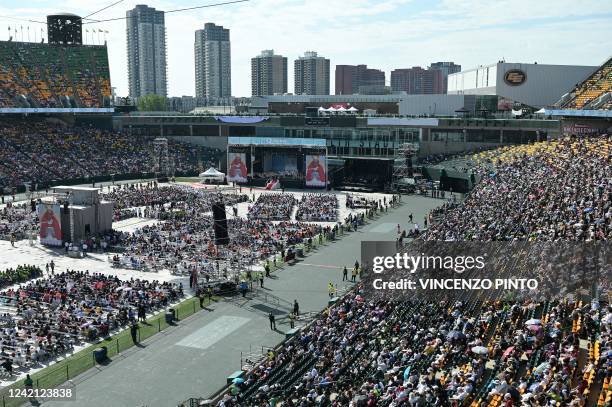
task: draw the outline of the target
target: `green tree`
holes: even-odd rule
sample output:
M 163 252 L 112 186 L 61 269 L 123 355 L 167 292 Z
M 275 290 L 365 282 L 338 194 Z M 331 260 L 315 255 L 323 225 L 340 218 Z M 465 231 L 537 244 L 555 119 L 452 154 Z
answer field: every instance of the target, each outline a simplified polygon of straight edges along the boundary
M 138 111 L 166 111 L 166 98 L 163 96 L 155 94 L 150 94 L 138 98 Z

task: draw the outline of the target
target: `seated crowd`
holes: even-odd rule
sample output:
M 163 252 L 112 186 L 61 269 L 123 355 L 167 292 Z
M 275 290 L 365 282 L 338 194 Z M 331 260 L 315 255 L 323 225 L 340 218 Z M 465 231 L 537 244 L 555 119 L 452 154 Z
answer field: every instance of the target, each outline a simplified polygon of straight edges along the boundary
M 20 265 L 13 269 L 11 268 L 0 272 L 0 289 L 3 289 L 9 286 L 16 284 L 22 283 L 42 276 L 42 271 L 39 267 L 30 265 Z
M 164 282 L 135 279 L 124 281 L 114 276 L 78 271 L 68 271 L 34 281 L 15 289 L 10 289 L 2 292 L 2 303 L 15 309 L 14 314 L 4 314 L 1 319 L 0 341 L 1 357 L 4 361 L 2 367 L 12 373 L 14 364 L 23 371 L 36 367 L 42 362 L 47 362 L 72 350 L 74 346 L 106 336 L 113 330 L 126 326 L 134 315 L 134 308 L 143 307 L 147 313 L 167 306 L 183 297 L 183 290 L 181 285 Z
M 309 193 L 303 195 L 299 203 L 296 216 L 296 220 L 301 221 L 311 221 L 332 222 L 336 222 L 338 217 L 338 200 L 336 194 L 313 193 Z
M 589 106 L 592 102 L 596 102 L 603 95 L 609 94 L 612 90 L 612 58 L 611 58 L 599 68 L 594 73 L 581 83 L 576 85 L 571 94 L 572 97 L 567 101 L 561 104 L 561 107 L 565 109 L 592 109 L 594 106 Z M 605 104 L 595 107 L 598 109 L 605 110 L 609 110 L 611 105 L 610 100 Z
M 81 47 L 71 46 L 62 47 L 55 45 L 12 41 L 0 43 L 0 107 L 47 108 L 92 108 L 109 107 L 112 94 L 111 89 L 107 54 L 105 48 L 85 46 Z
M 460 406 L 481 407 L 609 405 L 612 393 L 608 387 L 612 378 L 612 307 L 604 296 L 584 302 L 574 297 L 513 301 L 490 297 L 491 293 L 474 291 L 460 301 L 400 301 L 368 299 L 363 287 L 359 286 L 246 373 L 244 382 L 232 384 L 218 402 L 219 407 L 244 406 Z M 463 203 L 448 205 L 436 214 L 437 221 L 421 238 L 428 240 L 509 240 L 580 241 L 610 238 L 612 217 L 611 144 L 607 136 L 588 139 L 569 139 L 508 148 L 483 154 L 479 158 L 494 163 L 495 173 L 486 175 Z
M 182 186 L 167 187 L 135 189 L 129 193 L 134 195 L 129 201 L 130 205 L 148 203 L 142 210 L 155 215 L 159 223 L 141 228 L 131 233 L 122 233 L 118 243 L 123 247 L 123 252 L 111 259 L 116 265 L 125 267 L 161 269 L 166 268 L 178 274 L 188 273 L 194 270 L 209 275 L 215 272 L 218 260 L 235 264 L 242 263 L 252 264 L 284 249 L 312 237 L 324 229 L 318 226 L 284 221 L 274 224 L 260 220 L 235 217 L 228 220 L 230 239 L 230 245 L 214 247 L 213 219 L 210 214 L 213 203 L 222 201 L 229 206 L 245 200 L 247 196 L 228 193 L 207 192 Z M 169 194 L 163 190 L 174 191 Z
M 152 157 L 150 153 L 152 137 L 130 136 L 118 132 L 81 127 L 69 128 L 60 125 L 42 121 L 3 120 L 0 124 L 0 191 L 30 182 L 41 187 L 55 181 L 101 176 L 129 174 L 141 174 L 152 170 Z M 217 161 L 219 150 L 180 143 L 168 140 L 169 150 L 177 172 L 195 171 L 200 161 L 205 166 Z
M 279 220 L 289 220 L 291 216 L 296 200 L 293 194 L 277 193 L 261 193 L 255 203 L 250 209 L 248 215 L 249 219 L 266 220 L 278 221 Z
M 31 211 L 30 205 L 25 203 L 19 204 L 14 204 L 10 201 L 4 208 L 0 208 L 0 240 L 10 240 L 12 237 L 18 240 L 25 238 L 28 231 L 37 231 L 39 226 L 36 212 Z
M 465 202 L 448 211 L 439 223 L 430 228 L 427 239 L 440 240 L 478 240 L 482 241 L 523 239 L 541 241 L 610 239 L 612 235 L 612 180 L 611 176 L 612 138 L 606 135 L 574 140 L 570 139 L 504 148 L 480 154 L 481 167 L 477 167 L 483 177 L 482 181 L 469 195 Z M 489 163 L 494 163 L 496 169 L 490 170 Z

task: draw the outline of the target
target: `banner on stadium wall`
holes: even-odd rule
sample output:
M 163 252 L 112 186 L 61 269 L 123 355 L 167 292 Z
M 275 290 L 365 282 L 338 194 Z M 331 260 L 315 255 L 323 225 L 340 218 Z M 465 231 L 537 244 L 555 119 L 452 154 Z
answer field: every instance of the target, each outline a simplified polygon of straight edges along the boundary
M 305 167 L 306 179 L 305 186 L 324 187 L 327 185 L 327 174 L 326 155 L 305 155 L 306 161 Z
M 54 246 L 62 246 L 62 234 L 60 216 L 60 204 L 54 204 L 40 203 L 37 207 L 37 212 L 40 223 L 40 233 L 39 231 L 40 242 L 45 245 Z
M 587 134 L 597 134 L 601 132 L 601 130 L 593 127 L 587 124 L 573 123 L 564 123 L 563 128 L 563 133 L 566 134 L 584 135 Z
M 231 182 L 247 182 L 248 172 L 246 164 L 246 154 L 242 153 L 228 152 L 228 161 L 227 180 Z

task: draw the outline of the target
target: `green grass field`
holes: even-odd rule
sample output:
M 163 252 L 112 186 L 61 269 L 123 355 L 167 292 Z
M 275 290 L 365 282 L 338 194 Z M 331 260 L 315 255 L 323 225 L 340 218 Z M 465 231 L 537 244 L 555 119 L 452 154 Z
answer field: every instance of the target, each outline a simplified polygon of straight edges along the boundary
M 200 178 L 196 177 L 176 177 L 175 180 L 177 182 L 199 182 L 200 180 Z

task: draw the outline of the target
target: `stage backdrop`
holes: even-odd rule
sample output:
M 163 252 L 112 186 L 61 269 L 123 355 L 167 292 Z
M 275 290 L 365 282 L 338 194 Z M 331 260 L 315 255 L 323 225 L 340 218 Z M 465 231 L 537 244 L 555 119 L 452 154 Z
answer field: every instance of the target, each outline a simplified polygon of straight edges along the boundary
M 298 171 L 297 168 L 297 156 L 284 153 L 268 152 L 264 152 L 264 164 L 263 166 L 264 172 L 271 172 L 275 173 L 279 175 L 288 176 L 297 176 Z
M 40 203 L 37 207 L 37 213 L 40 220 L 40 243 L 51 246 L 62 246 L 62 235 L 60 217 L 60 204 L 52 204 Z
M 240 153 L 228 152 L 228 163 L 227 180 L 231 182 L 247 182 L 248 171 L 246 165 L 246 153 Z
M 326 163 L 326 159 L 325 155 L 306 155 L 305 169 L 306 175 L 306 186 L 323 187 L 327 185 Z

